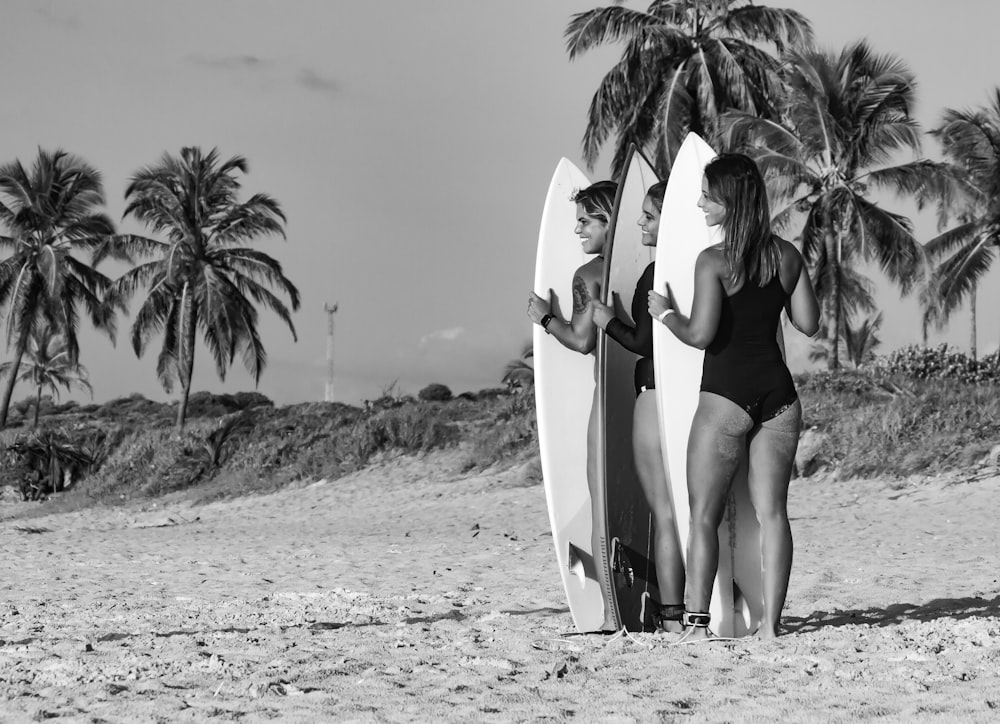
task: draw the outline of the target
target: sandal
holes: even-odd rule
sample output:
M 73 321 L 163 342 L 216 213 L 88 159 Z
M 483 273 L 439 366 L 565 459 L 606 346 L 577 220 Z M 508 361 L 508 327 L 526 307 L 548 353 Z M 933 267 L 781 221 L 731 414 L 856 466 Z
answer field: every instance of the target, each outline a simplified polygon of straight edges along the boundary
M 685 613 L 683 604 L 666 604 L 657 606 L 653 613 L 653 620 L 659 630 L 668 633 L 678 633 L 669 631 L 667 624 L 671 622 L 679 622 L 683 623 L 683 618 Z
M 670 645 L 681 645 L 717 641 L 732 641 L 737 639 L 717 636 L 709 629 L 709 625 L 711 618 L 710 614 L 706 612 L 690 612 L 685 610 L 682 620 L 686 629 L 685 634 L 677 641 Z M 691 634 L 696 629 L 705 629 L 706 637 L 691 638 Z
M 711 618 L 710 614 L 706 612 L 690 612 L 684 609 L 683 613 L 682 620 L 685 627 L 704 628 L 708 628 Z

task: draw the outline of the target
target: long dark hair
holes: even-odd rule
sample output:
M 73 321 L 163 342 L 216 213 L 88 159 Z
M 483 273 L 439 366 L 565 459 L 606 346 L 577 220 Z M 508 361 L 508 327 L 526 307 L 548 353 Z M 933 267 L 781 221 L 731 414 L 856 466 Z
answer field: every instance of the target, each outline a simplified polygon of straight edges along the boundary
M 612 181 L 599 181 L 584 189 L 578 190 L 574 193 L 570 200 L 582 206 L 586 214 L 601 220 L 606 224 L 610 223 L 618 185 Z
M 747 155 L 731 153 L 720 155 L 708 164 L 705 169 L 709 198 L 725 207 L 726 213 L 721 225 L 724 232 L 724 248 L 734 284 L 742 277 L 763 286 L 772 280 L 780 268 L 781 252 L 776 238 L 772 236 L 766 187 L 757 165 Z
M 651 199 L 651 201 L 658 212 L 662 212 L 662 207 L 664 199 L 667 182 L 665 181 L 660 181 L 649 187 L 646 196 Z

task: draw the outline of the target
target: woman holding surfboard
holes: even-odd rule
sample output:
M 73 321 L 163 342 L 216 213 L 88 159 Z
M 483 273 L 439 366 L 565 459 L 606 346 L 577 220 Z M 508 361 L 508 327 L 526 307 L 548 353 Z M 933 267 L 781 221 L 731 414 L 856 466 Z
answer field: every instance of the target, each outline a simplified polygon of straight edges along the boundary
M 681 342 L 705 351 L 701 390 L 688 444 L 687 469 L 691 516 L 684 623 L 688 629 L 681 641 L 708 638 L 710 598 L 719 558 L 718 528 L 723 518 L 729 487 L 745 453 L 749 450 L 749 492 L 761 529 L 764 610 L 758 636 L 765 639 L 776 636 L 790 575 L 793 547 L 786 505 L 789 482 L 801 424 L 801 405 L 777 340 L 780 314 L 783 308 L 796 328 L 811 337 L 818 330 L 819 308 L 805 264 L 796 247 L 771 233 L 766 189 L 759 170 L 749 156 L 723 153 L 705 167 L 700 204 L 708 226 L 721 226 L 724 241 L 701 252 L 696 261 L 694 298 L 689 318 L 675 311 L 670 297 L 649 291 L 648 312 L 666 326 Z
M 672 501 L 663 462 L 654 381 L 652 319 L 646 312 L 647 296 L 652 287 L 654 264 L 650 263 L 637 282 L 631 310 L 635 326 L 617 318 L 613 309 L 597 300 L 593 301 L 595 323 L 620 345 L 632 352 L 641 355 L 635 366 L 635 389 L 637 397 L 633 414 L 633 449 L 637 474 L 655 521 L 655 564 L 661 600 L 667 602 L 655 614 L 657 625 L 663 630 L 676 633 L 683 630 L 681 622 L 683 612 L 684 570 L 677 538 Z M 650 187 L 644 199 L 638 223 L 642 231 L 641 245 L 652 247 L 656 244 L 666 182 L 659 182 Z
M 596 256 L 578 268 L 574 274 L 572 285 L 572 314 L 565 320 L 553 303 L 551 289 L 548 300 L 530 291 L 527 313 L 532 322 L 539 325 L 565 347 L 582 354 L 593 354 L 597 343 L 597 328 L 594 322 L 594 302 L 599 299 L 604 267 L 604 252 L 618 185 L 611 181 L 600 181 L 576 192 L 570 200 L 576 203 L 576 224 L 575 233 L 579 236 L 584 253 Z M 594 487 L 597 483 L 595 434 L 597 405 L 593 404 L 591 411 L 587 436 L 587 476 L 592 500 L 600 499 Z M 606 604 L 602 630 L 611 631 L 618 629 L 613 612 Z M 592 527 L 592 551 L 601 550 L 601 526 L 595 523 Z M 609 582 L 605 576 L 595 574 L 601 585 L 605 601 L 610 601 Z M 603 513 L 592 505 L 592 515 L 597 516 Z

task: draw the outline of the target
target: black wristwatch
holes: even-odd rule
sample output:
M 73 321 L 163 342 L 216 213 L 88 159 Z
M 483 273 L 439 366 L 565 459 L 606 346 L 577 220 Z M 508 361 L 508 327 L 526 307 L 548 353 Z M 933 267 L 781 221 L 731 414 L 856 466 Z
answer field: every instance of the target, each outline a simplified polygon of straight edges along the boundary
M 547 313 L 540 319 L 540 326 L 548 333 L 547 327 L 554 317 L 551 313 Z

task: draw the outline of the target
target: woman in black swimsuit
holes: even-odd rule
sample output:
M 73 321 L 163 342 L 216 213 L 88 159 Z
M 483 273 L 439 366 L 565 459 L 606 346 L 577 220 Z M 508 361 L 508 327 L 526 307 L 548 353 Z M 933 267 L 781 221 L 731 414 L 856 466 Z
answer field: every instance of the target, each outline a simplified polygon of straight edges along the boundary
M 653 321 L 647 312 L 648 293 L 652 288 L 654 264 L 650 263 L 638 280 L 633 298 L 631 314 L 636 323 L 634 327 L 615 316 L 614 310 L 598 301 L 594 301 L 594 321 L 613 339 L 627 349 L 642 356 L 635 364 L 635 388 L 637 397 L 633 415 L 633 451 L 637 473 L 655 522 L 654 559 L 662 604 L 655 615 L 658 626 L 665 631 L 677 633 L 682 631 L 681 619 L 683 611 L 684 571 L 676 529 L 672 500 L 661 449 L 653 367 Z M 661 181 L 650 188 L 644 200 L 638 223 L 643 232 L 641 242 L 645 246 L 655 247 L 666 183 Z
M 764 612 L 757 635 L 763 639 L 776 636 L 790 575 L 793 546 L 787 511 L 787 494 L 801 423 L 801 405 L 777 340 L 780 314 L 783 308 L 796 328 L 812 337 L 819 328 L 819 308 L 804 261 L 795 246 L 771 234 L 766 188 L 754 161 L 741 154 L 722 154 L 705 167 L 700 204 L 709 226 L 721 225 L 724 242 L 703 251 L 696 261 L 694 298 L 690 318 L 676 312 L 669 298 L 650 290 L 648 311 L 684 343 L 705 351 L 701 392 L 689 439 L 687 465 L 691 524 L 689 540 L 684 641 L 708 638 L 708 611 L 719 555 L 717 531 L 723 517 L 729 487 L 745 453 L 749 450 L 749 492 L 761 529 Z

